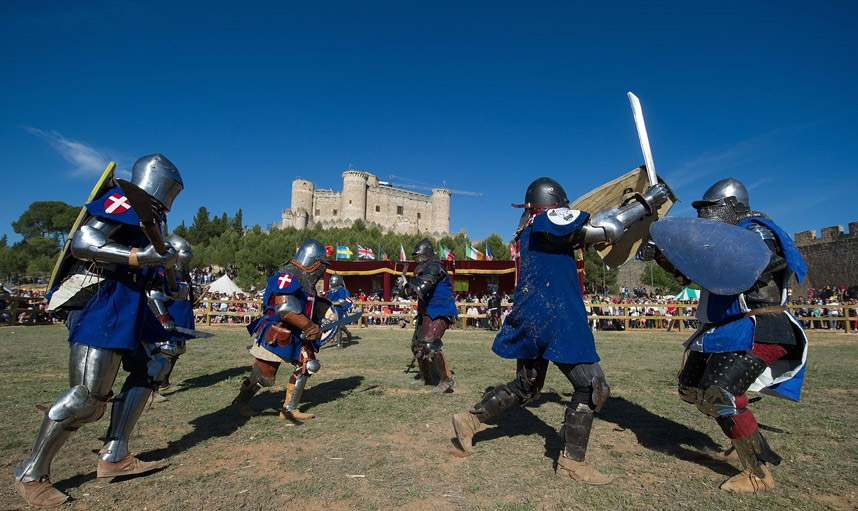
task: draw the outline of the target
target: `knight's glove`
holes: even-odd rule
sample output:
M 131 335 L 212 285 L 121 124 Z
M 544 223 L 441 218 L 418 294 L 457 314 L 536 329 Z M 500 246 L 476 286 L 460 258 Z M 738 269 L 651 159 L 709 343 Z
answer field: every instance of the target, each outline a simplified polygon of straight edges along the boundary
M 653 240 L 648 240 L 642 244 L 638 251 L 636 259 L 643 261 L 649 261 L 653 260 L 658 252 L 658 249 Z
M 306 316 L 292 312 L 287 312 L 283 317 L 283 321 L 284 321 L 301 329 L 303 333 L 302 338 L 312 341 L 319 340 L 322 336 L 322 332 L 319 326 L 313 322 Z
M 656 210 L 670 198 L 670 192 L 666 185 L 659 183 L 649 187 L 643 194 L 643 198 L 647 205 L 650 213 Z
M 129 265 L 133 267 L 138 267 L 155 265 L 162 266 L 166 268 L 170 268 L 175 266 L 178 260 L 178 255 L 175 249 L 170 245 L 166 245 L 167 251 L 164 255 L 159 255 L 152 245 L 149 245 L 142 249 L 132 249 L 129 259 Z
M 167 286 L 166 293 L 174 300 L 188 300 L 189 296 L 190 287 L 187 283 L 179 282 L 175 291 L 171 290 Z
M 161 324 L 164 329 L 168 331 L 172 331 L 175 330 L 176 326 L 175 322 L 170 314 L 162 314 L 157 316 L 157 318 Z

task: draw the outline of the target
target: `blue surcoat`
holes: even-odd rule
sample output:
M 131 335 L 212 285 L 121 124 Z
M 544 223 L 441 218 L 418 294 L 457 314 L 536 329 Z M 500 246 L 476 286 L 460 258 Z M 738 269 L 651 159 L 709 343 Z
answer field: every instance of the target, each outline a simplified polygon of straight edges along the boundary
M 583 227 L 589 217 L 588 213 L 562 208 L 534 216 L 531 224 L 524 228 L 517 237 L 521 268 L 514 294 L 514 304 L 492 346 L 492 350 L 501 357 L 512 359 L 532 359 L 540 357 L 559 363 L 590 363 L 599 361 L 583 300 L 572 243 L 559 243 L 548 236 L 568 237 Z
M 263 315 L 252 322 L 247 328 L 259 346 L 282 358 L 292 360 L 299 360 L 303 340 L 300 338 L 301 330 L 295 327 L 289 327 L 293 332 L 290 343 L 285 346 L 268 344 L 265 339 L 265 333 L 270 327 L 281 323 L 280 317 L 275 314 L 274 298 L 278 296 L 292 295 L 298 300 L 305 315 L 312 318 L 312 307 L 316 297 L 304 292 L 298 278 L 286 273 L 278 273 L 268 278 L 265 292 L 263 296 Z M 319 340 L 312 343 L 316 352 L 319 347 Z
M 138 349 L 141 339 L 149 341 L 166 341 L 170 337 L 149 307 L 146 292 L 147 285 L 156 277 L 156 271 L 153 267 L 136 268 L 116 263 L 115 270 L 102 273 L 105 278 L 100 284 L 98 290 L 80 311 L 75 312 L 69 323 L 69 343 L 80 343 L 96 347 L 134 351 Z M 110 208 L 115 198 L 123 198 L 121 190 L 117 187 L 106 192 L 86 205 L 87 210 L 94 216 L 105 220 L 124 224 L 112 236 L 112 241 L 132 248 L 143 248 L 151 244 L 140 228 L 138 218 L 131 207 Z
M 350 292 L 344 287 L 339 287 L 334 289 L 329 290 L 327 294 L 327 299 L 332 302 L 336 302 L 341 300 L 345 300 L 344 305 L 333 305 L 340 313 L 345 313 L 351 309 L 353 305 L 350 296 Z
M 438 272 L 444 276 L 419 300 L 421 307 L 425 305 L 425 313 L 433 320 L 443 316 L 455 319 L 458 315 L 458 310 L 456 306 L 451 283 L 449 276 L 443 267 L 443 263 L 437 260 L 434 260 L 427 263 L 425 267 L 418 273 L 414 273 L 416 278 L 430 270 L 429 265 L 437 265 L 441 267 L 432 270 Z

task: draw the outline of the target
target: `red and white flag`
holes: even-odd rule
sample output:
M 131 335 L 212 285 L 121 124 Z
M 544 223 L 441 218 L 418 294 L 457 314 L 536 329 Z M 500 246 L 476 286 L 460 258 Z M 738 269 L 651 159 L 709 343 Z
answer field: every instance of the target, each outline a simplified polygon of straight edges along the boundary
M 399 261 L 406 261 L 407 259 L 407 257 L 404 249 L 401 243 L 400 246 Z

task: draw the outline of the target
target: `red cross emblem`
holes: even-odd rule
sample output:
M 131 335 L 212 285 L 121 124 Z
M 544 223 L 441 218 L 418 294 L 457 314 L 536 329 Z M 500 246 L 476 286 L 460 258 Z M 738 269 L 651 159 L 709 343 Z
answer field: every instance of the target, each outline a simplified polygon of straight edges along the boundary
M 287 274 L 281 274 L 281 276 L 277 279 L 278 283 L 278 288 L 283 289 L 287 287 L 292 281 L 292 276 Z
M 106 199 L 105 204 L 105 212 L 108 214 L 120 214 L 126 212 L 131 208 L 131 205 L 127 198 L 119 193 L 115 193 Z

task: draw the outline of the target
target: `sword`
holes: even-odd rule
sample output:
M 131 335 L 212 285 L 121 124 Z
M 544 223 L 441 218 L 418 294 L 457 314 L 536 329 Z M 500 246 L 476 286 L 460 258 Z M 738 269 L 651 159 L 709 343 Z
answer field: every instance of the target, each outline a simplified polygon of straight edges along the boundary
M 143 190 L 131 182 L 121 179 L 116 179 L 117 183 L 131 204 L 140 221 L 140 226 L 146 236 L 158 254 L 163 255 L 168 252 L 162 233 L 155 221 L 151 196 Z M 174 267 L 164 268 L 168 285 L 171 291 L 176 291 L 178 288 Z
M 645 123 L 640 102 L 637 96 L 631 92 L 627 92 L 633 113 L 635 123 L 643 155 L 648 178 L 651 186 L 658 184 L 658 181 L 649 141 Z
M 191 336 L 193 338 L 207 338 L 214 337 L 215 334 L 187 328 L 175 326 L 174 329 L 177 332 L 187 335 Z
M 337 320 L 326 324 L 320 327 L 321 332 L 326 332 L 331 330 L 337 327 L 342 326 L 356 322 L 363 314 L 362 311 L 351 315 L 345 316 Z M 330 339 L 326 340 L 322 345 L 326 344 L 335 337 L 333 335 Z M 302 333 L 300 337 L 301 339 L 305 339 L 305 334 Z

